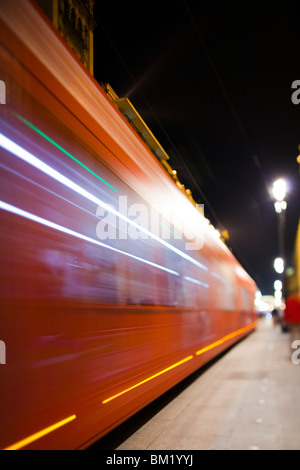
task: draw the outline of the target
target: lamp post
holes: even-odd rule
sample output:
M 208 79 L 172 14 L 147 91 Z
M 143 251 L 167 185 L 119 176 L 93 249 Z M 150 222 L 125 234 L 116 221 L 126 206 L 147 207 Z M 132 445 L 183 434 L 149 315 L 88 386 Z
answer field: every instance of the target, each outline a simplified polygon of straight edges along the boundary
M 282 179 L 277 179 L 273 184 L 272 191 L 275 202 L 274 204 L 275 210 L 278 215 L 278 232 L 279 254 L 279 258 L 276 258 L 274 265 L 275 271 L 280 274 L 282 274 L 282 281 L 283 279 L 284 266 L 285 254 L 284 243 L 285 221 L 285 211 L 287 207 L 287 204 L 285 200 L 286 192 L 286 182 Z
M 282 300 L 282 288 L 283 286 L 282 281 L 277 279 L 274 283 L 274 303 L 276 308 L 278 308 L 281 306 Z

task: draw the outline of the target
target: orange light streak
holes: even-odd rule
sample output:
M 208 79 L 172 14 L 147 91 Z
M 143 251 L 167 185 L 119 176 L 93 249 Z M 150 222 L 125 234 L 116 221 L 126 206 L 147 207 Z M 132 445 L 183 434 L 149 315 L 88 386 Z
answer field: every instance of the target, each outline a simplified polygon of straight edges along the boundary
M 16 443 L 4 449 L 5 450 L 18 450 L 39 439 L 44 436 L 61 427 L 73 420 L 76 419 L 76 415 L 73 415 L 52 425 L 36 433 L 31 435 L 24 439 L 19 441 Z

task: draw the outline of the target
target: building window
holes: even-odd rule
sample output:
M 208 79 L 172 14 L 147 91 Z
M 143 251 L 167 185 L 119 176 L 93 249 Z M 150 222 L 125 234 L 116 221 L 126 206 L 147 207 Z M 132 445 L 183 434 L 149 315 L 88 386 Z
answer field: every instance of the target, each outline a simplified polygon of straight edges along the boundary
M 78 20 L 78 32 L 80 35 L 83 40 L 83 30 L 82 21 L 80 17 Z
M 69 18 L 70 9 L 69 5 L 69 1 L 68 0 L 64 0 L 64 13 L 65 17 Z
M 76 26 L 76 16 L 74 8 L 72 8 L 71 13 L 71 21 L 74 26 L 75 28 Z

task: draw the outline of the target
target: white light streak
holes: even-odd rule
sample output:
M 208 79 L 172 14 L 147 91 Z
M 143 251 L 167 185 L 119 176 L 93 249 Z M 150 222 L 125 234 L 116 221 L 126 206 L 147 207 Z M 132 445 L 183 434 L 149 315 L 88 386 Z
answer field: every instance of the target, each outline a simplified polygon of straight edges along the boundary
M 58 231 L 80 239 L 111 250 L 129 257 L 154 267 L 178 276 L 181 275 L 177 272 L 157 264 L 124 251 L 115 248 L 100 242 L 96 240 L 67 228 L 48 220 L 26 211 L 3 201 L 0 201 L 0 209 L 4 210 L 11 213 L 15 214 L 42 225 Z
M 185 278 L 186 280 L 201 286 L 207 288 L 209 288 L 209 284 L 205 283 L 189 277 L 188 276 L 184 276 L 184 280 Z
M 226 279 L 222 276 L 214 272 L 211 272 L 212 276 L 220 280 L 221 282 L 226 283 L 228 282 L 227 279 Z
M 9 152 L 26 162 L 38 169 L 49 176 L 82 196 L 98 205 L 102 206 L 106 210 L 117 216 L 160 243 L 180 256 L 184 258 L 205 271 L 209 269 L 201 263 L 148 230 L 127 217 L 86 190 L 42 161 L 20 146 L 2 134 L 0 134 L 0 146 Z

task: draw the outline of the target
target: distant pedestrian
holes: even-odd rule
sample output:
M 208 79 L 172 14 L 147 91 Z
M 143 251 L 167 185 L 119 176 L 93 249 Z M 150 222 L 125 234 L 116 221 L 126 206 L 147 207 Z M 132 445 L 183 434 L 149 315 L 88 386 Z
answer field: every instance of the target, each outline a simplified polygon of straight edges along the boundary
M 286 307 L 284 315 L 284 319 L 288 325 L 291 337 L 291 347 L 295 340 L 300 340 L 300 293 L 294 293 L 287 298 L 286 303 Z
M 272 316 L 274 324 L 275 325 L 277 325 L 279 321 L 279 314 L 278 309 L 274 308 L 272 312 Z

